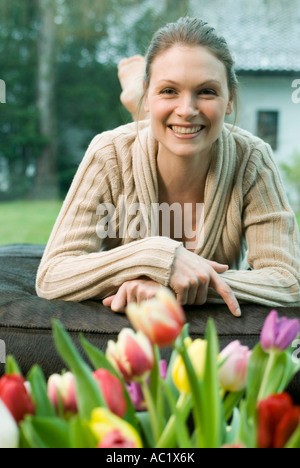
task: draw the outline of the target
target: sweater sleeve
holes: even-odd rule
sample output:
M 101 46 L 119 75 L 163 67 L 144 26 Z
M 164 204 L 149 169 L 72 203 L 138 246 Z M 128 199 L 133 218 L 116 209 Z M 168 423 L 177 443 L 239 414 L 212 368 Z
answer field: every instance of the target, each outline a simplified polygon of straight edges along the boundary
M 101 215 L 97 209 L 100 203 L 116 205 L 122 184 L 120 177 L 114 146 L 100 135 L 93 140 L 78 170 L 61 210 L 50 237 L 38 270 L 36 281 L 36 289 L 38 296 L 51 300 L 59 299 L 78 302 L 94 298 L 104 298 L 117 292 L 118 288 L 126 281 L 146 276 L 165 286 L 169 285 L 169 278 L 176 250 L 182 244 L 169 238 L 156 236 L 145 238 L 121 246 L 118 239 L 104 239 L 97 235 L 97 225 L 101 224 Z
M 278 169 L 273 159 L 272 149 L 267 145 L 262 143 L 259 147 L 255 149 L 247 168 L 244 186 L 246 190 L 244 194 L 243 229 L 248 248 L 248 263 L 251 270 L 228 271 L 221 275 L 226 282 L 232 289 L 237 299 L 243 302 L 250 302 L 272 307 L 300 306 L 300 273 L 299 230 L 295 216 L 288 202 Z M 212 291 L 211 302 L 215 302 L 216 296 Z

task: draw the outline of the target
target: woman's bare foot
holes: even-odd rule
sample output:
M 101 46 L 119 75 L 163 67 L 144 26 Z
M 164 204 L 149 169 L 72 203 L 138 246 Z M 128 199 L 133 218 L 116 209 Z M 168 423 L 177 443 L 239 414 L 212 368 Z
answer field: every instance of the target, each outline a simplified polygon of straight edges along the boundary
M 143 83 L 145 72 L 145 59 L 140 54 L 132 57 L 123 59 L 118 66 L 118 76 L 122 89 L 122 93 L 120 99 L 125 108 L 132 114 L 134 120 L 147 118 L 147 115 L 142 107 L 139 117 L 137 114 L 140 101 L 143 95 Z

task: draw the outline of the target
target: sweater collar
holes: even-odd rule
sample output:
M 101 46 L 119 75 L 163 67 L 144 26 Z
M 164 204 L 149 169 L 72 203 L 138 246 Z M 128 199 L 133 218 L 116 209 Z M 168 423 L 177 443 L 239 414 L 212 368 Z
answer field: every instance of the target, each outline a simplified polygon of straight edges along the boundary
M 226 218 L 227 209 L 231 195 L 236 161 L 236 151 L 234 138 L 227 125 L 224 125 L 221 135 L 214 144 L 215 150 L 208 172 L 205 189 L 204 216 L 204 224 L 199 228 L 204 230 L 198 234 L 198 242 L 195 253 L 207 259 L 212 259 L 219 242 L 223 229 Z M 133 147 L 133 175 L 139 201 L 147 207 L 147 210 L 142 214 L 148 227 L 147 236 L 151 236 L 151 228 L 150 217 L 152 204 L 158 204 L 158 188 L 157 165 L 158 144 L 153 135 L 149 122 L 138 123 L 138 136 L 135 141 Z

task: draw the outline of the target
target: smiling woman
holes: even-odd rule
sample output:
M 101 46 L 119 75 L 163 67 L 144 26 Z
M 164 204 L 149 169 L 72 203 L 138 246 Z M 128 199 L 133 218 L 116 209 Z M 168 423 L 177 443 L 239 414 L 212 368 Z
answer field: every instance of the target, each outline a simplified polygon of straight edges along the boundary
M 80 166 L 51 235 L 38 272 L 36 286 L 38 295 L 45 298 L 81 301 L 92 298 L 104 299 L 103 303 L 114 311 L 122 313 L 128 304 L 152 298 L 162 286 L 168 286 L 181 304 L 200 305 L 206 302 L 225 302 L 234 316 L 241 316 L 239 302 L 251 302 L 273 306 L 300 306 L 300 270 L 299 233 L 295 216 L 288 203 L 270 146 L 262 140 L 239 128 L 224 123 L 225 115 L 232 113 L 238 84 L 234 69 L 234 62 L 225 40 L 211 27 L 197 18 L 182 18 L 158 31 L 154 36 L 145 59 L 140 56 L 122 60 L 118 70 L 123 89 L 121 100 L 138 120 L 138 101 L 143 101 L 143 120 L 97 136 L 92 141 Z M 164 236 L 164 226 L 159 216 L 159 206 L 171 206 L 181 207 L 180 215 L 169 216 L 170 236 Z M 97 228 L 105 216 L 105 207 L 115 207 L 107 218 L 108 235 L 112 223 L 118 235 L 98 236 Z M 145 228 L 138 239 L 134 234 L 141 222 Z M 131 207 L 141 206 L 140 213 L 132 215 Z M 184 209 L 187 204 L 193 208 L 188 211 Z M 192 240 L 195 248 L 187 248 Z M 200 203 L 205 210 L 196 210 Z

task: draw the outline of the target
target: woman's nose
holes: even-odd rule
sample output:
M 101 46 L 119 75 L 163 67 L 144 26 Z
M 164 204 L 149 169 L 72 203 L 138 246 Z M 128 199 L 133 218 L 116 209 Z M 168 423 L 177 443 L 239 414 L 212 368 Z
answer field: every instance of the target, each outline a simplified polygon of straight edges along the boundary
M 179 117 L 186 118 L 186 119 L 197 116 L 199 114 L 199 110 L 197 105 L 197 101 L 194 96 L 190 95 L 186 95 L 181 97 L 177 107 L 176 111 Z

